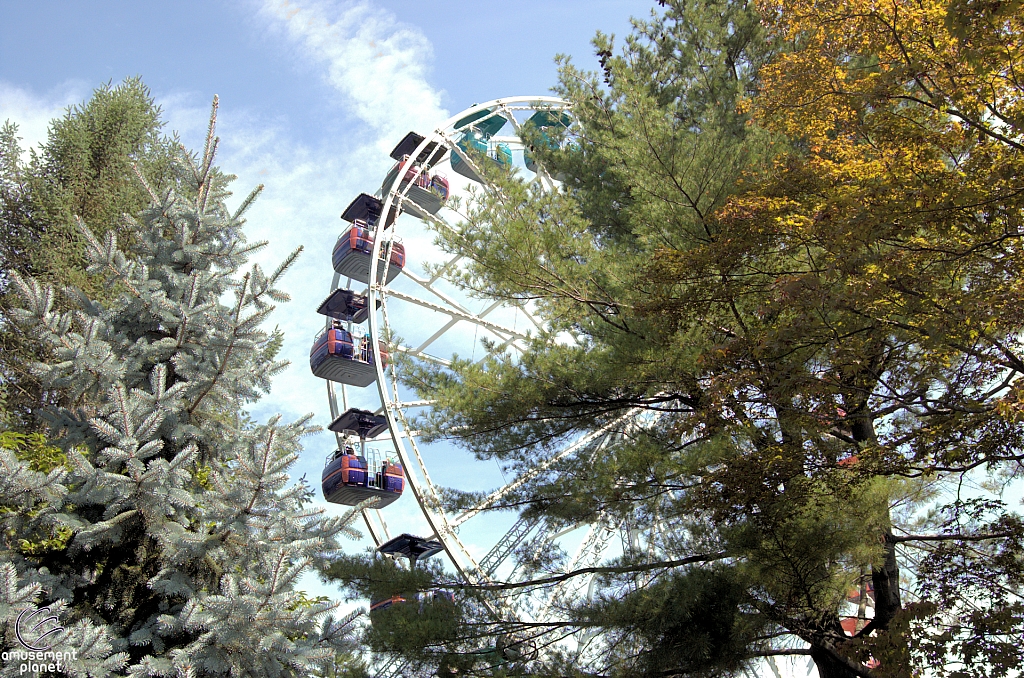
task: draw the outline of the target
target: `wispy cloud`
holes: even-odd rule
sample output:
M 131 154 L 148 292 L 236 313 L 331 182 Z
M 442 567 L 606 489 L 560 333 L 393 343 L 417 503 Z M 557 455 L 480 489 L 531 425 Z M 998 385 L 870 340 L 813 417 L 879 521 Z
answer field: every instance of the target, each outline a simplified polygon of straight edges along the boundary
M 37 147 L 46 140 L 49 123 L 52 119 L 62 116 L 67 107 L 81 103 L 88 95 L 88 89 L 80 83 L 66 83 L 46 93 L 42 94 L 0 80 L 0 121 L 10 120 L 19 126 L 18 136 L 22 137 L 21 146 L 27 152 L 30 147 Z
M 433 57 L 433 46 L 421 32 L 412 27 L 400 24 L 392 12 L 376 8 L 365 2 L 339 3 L 293 0 L 265 0 L 260 13 L 269 20 L 272 27 L 282 30 L 301 47 L 301 52 L 314 61 L 325 66 L 324 79 L 343 96 L 347 109 L 375 132 L 377 147 L 388 151 L 393 140 L 411 129 L 429 130 L 447 116 L 440 103 L 442 94 L 427 83 L 427 76 Z

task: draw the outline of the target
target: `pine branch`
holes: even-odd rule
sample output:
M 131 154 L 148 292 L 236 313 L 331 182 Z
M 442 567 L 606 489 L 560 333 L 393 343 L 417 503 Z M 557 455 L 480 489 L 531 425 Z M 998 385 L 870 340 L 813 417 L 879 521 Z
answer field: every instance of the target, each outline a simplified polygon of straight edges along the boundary
M 505 590 L 547 585 L 589 574 L 620 574 L 651 571 L 658 569 L 670 569 L 696 563 L 714 562 L 730 557 L 730 553 L 724 551 L 712 554 L 702 554 L 680 559 L 630 566 L 604 567 L 592 567 L 582 568 L 558 575 L 519 582 L 509 582 L 478 584 L 469 584 L 447 583 L 443 586 L 455 588 L 492 591 Z
M 132 163 L 132 169 L 138 179 L 147 193 L 150 197 L 152 203 L 159 203 L 160 201 L 158 196 L 152 188 L 136 163 Z
M 205 397 L 212 391 L 226 371 L 228 363 L 238 337 L 237 328 L 233 329 L 230 340 L 226 348 L 217 372 L 201 394 L 196 400 L 187 410 L 190 415 L 194 413 Z M 250 277 L 247 273 L 243 279 L 241 288 L 238 293 L 238 300 L 234 313 L 234 326 L 237 327 L 246 292 L 249 286 Z
M 950 534 L 918 535 L 909 534 L 898 536 L 893 536 L 893 541 L 897 542 L 920 541 L 924 542 L 947 541 L 960 541 L 969 542 L 1011 538 L 1020 535 L 1016 532 L 1003 532 L 999 533 L 979 534 L 972 535 Z
M 254 188 L 231 217 L 231 221 L 238 221 L 254 202 L 259 195 L 261 194 L 265 187 L 264 184 L 260 184 L 255 188 Z

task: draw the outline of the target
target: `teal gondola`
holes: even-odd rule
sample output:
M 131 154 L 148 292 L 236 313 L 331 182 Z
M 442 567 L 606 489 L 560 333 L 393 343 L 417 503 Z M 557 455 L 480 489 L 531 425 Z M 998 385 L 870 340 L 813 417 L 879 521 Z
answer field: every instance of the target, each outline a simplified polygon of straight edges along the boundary
M 539 130 L 541 141 L 547 148 L 552 149 L 556 148 L 556 142 L 549 137 L 549 131 L 553 131 L 559 128 L 568 128 L 571 123 L 571 117 L 565 112 L 557 113 L 553 111 L 536 111 L 524 124 L 524 128 L 533 128 Z M 526 148 L 524 152 L 524 163 L 528 170 L 536 173 L 539 169 L 535 158 L 531 152 L 532 148 Z
M 468 136 L 458 142 L 457 146 L 470 158 L 473 163 L 478 163 L 482 161 L 488 161 L 506 170 L 511 169 L 513 160 L 511 150 L 507 144 L 503 143 L 489 144 L 478 137 Z M 481 178 L 474 168 L 457 153 L 453 153 L 451 160 L 452 170 L 476 182 L 481 182 Z
M 503 169 L 512 168 L 512 154 L 507 144 L 501 143 L 490 143 L 491 138 L 507 124 L 508 120 L 490 109 L 484 109 L 461 119 L 455 123 L 454 129 L 462 133 L 456 144 L 462 154 L 468 156 L 473 164 L 480 162 L 476 157 L 487 158 Z M 481 178 L 477 172 L 458 152 L 453 152 L 451 158 L 452 170 L 474 181 L 480 182 Z

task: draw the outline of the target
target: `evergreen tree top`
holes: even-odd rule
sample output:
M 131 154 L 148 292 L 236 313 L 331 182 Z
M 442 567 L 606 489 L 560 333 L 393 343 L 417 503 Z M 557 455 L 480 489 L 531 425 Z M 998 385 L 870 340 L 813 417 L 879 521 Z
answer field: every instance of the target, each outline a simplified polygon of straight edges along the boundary
M 53 642 L 79 652 L 67 669 L 74 675 L 298 676 L 334 670 L 335 661 L 351 652 L 351 619 L 336 618 L 336 603 L 309 600 L 295 585 L 300 574 L 322 568 L 338 553 L 352 515 L 333 519 L 310 507 L 312 491 L 304 480 L 294 484 L 287 473 L 301 449 L 301 438 L 314 431 L 308 416 L 287 425 L 276 416 L 264 424 L 251 422 L 242 408 L 270 390 L 272 377 L 286 365 L 276 359 L 280 332 L 262 329 L 275 304 L 288 300 L 277 284 L 300 252 L 293 252 L 269 275 L 256 264 L 243 271 L 249 255 L 266 244 L 245 242 L 243 215 L 263 187 L 256 188 L 233 214 L 225 205 L 230 178 L 216 169 L 216 99 L 203 155 L 175 154 L 172 181 L 154 180 L 132 168 L 152 200 L 147 208 L 123 220 L 126 239 L 113 230 L 99 237 L 82 218 L 75 223 L 86 247 L 87 272 L 113 292 L 98 300 L 76 289 L 72 309 L 56 304 L 53 286 L 14 270 L 8 274 L 24 305 L 11 316 L 34 331 L 47 349 L 31 367 L 46 390 L 62 394 L 62 404 L 44 408 L 51 444 L 64 461 L 47 472 L 33 469 L 25 447 L 0 452 L 5 473 L 0 498 L 5 560 L 2 617 L 9 630 L 20 610 L 44 602 L 58 612 L 65 630 Z

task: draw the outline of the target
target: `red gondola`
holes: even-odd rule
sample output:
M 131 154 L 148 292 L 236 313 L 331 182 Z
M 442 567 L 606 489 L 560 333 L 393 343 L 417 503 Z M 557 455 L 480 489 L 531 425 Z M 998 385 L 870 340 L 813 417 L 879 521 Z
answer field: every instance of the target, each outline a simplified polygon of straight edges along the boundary
M 406 598 L 396 595 L 374 602 L 372 602 L 369 610 L 371 614 L 377 611 L 386 609 L 397 603 L 402 603 L 406 602 Z

